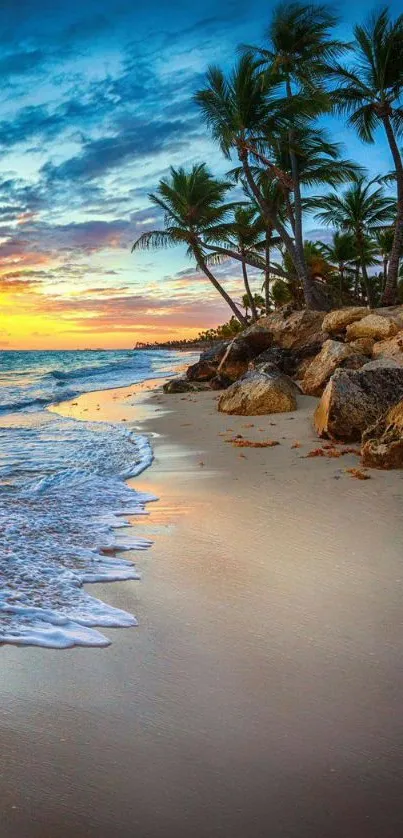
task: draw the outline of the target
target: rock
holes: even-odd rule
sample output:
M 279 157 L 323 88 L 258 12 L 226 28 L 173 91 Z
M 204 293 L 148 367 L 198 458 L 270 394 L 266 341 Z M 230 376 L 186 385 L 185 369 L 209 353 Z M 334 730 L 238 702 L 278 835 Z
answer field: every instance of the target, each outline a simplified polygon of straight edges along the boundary
M 168 394 L 172 394 L 190 392 L 197 392 L 210 389 L 209 384 L 205 382 L 192 382 L 184 378 L 175 378 L 166 382 L 163 386 L 163 391 Z
M 297 408 L 296 396 L 298 389 L 292 380 L 281 373 L 267 373 L 255 371 L 250 371 L 241 379 L 233 384 L 223 392 L 218 403 L 219 411 L 230 414 L 243 415 L 258 415 L 292 411 Z
M 374 344 L 372 354 L 374 359 L 385 358 L 394 358 L 399 364 L 403 365 L 403 331 L 399 331 L 393 338 L 379 342 Z
M 398 368 L 403 365 L 398 363 L 398 361 L 393 358 L 378 358 L 380 359 L 373 360 L 365 363 L 365 365 L 361 368 L 367 370 L 385 368 Z
M 397 305 L 399 306 L 386 307 L 374 309 L 374 313 L 385 318 L 390 319 L 398 325 L 400 331 L 403 329 L 403 305 Z
M 255 356 L 255 354 L 248 344 L 241 338 L 237 338 L 230 343 L 218 367 L 217 372 L 219 375 L 223 375 L 232 382 L 234 382 L 247 372 L 249 363 Z
M 367 359 L 364 356 L 355 354 L 348 344 L 341 343 L 333 340 L 327 340 L 323 345 L 321 350 L 317 356 L 312 361 L 306 371 L 302 383 L 302 388 L 305 394 L 315 396 L 321 395 L 326 384 L 337 367 L 346 366 L 351 369 L 357 369 L 364 365 Z
M 286 315 L 289 309 L 284 309 L 261 318 L 258 322 L 269 330 L 273 338 L 273 342 L 283 349 L 290 349 L 294 351 L 306 347 L 311 344 L 319 344 L 320 347 L 326 338 L 321 328 L 325 316 L 324 312 L 308 310 L 296 311 Z
M 376 369 L 363 369 L 357 371 L 337 369 L 327 385 L 315 413 L 314 420 L 315 427 L 320 437 L 327 437 L 348 441 L 360 440 L 362 434 L 368 427 L 376 422 L 385 411 L 403 397 L 403 368 L 380 367 Z
M 362 337 L 350 342 L 349 345 L 356 353 L 366 355 L 370 357 L 372 353 L 375 342 L 373 338 L 369 337 Z
M 186 372 L 186 376 L 189 381 L 200 381 L 198 382 L 208 381 L 214 377 L 217 372 L 217 368 L 206 361 L 200 361 L 188 367 Z
M 240 339 L 247 344 L 252 352 L 257 355 L 270 347 L 273 341 L 272 332 L 259 320 L 258 322 L 253 324 L 246 329 L 242 331 L 238 338 L 235 338 L 235 342 Z
M 345 330 L 347 326 L 363 318 L 368 315 L 368 309 L 365 307 L 350 307 L 330 311 L 325 317 L 322 323 L 322 330 L 330 334 L 336 334 Z
M 259 369 L 262 364 L 271 363 L 275 364 L 280 371 L 288 375 L 291 375 L 294 369 L 294 361 L 290 351 L 276 346 L 272 346 L 254 358 L 249 365 L 249 369 Z
M 199 362 L 206 362 L 212 366 L 217 367 L 221 361 L 227 349 L 230 341 L 220 341 L 216 342 L 206 350 L 200 354 Z
M 224 375 L 218 373 L 214 378 L 210 380 L 209 385 L 211 389 L 216 390 L 222 390 L 228 388 L 232 384 L 231 380 Z
M 365 431 L 362 438 L 361 456 L 363 465 L 368 467 L 384 469 L 403 468 L 403 400 L 390 409 L 372 426 Z
M 346 332 L 347 341 L 355 340 L 361 337 L 371 337 L 375 340 L 380 340 L 387 339 L 394 336 L 399 330 L 398 326 L 392 319 L 376 314 L 372 313 L 347 327 Z

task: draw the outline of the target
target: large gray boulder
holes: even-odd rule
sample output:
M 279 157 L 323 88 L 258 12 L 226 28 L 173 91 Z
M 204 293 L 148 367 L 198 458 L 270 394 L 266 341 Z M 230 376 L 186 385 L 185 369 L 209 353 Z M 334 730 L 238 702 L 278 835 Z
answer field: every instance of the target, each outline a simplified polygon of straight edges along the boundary
M 321 395 L 326 384 L 336 369 L 340 367 L 346 367 L 352 369 L 357 369 L 361 367 L 366 363 L 367 359 L 364 355 L 358 354 L 347 344 L 332 340 L 327 340 L 319 353 L 311 362 L 305 373 L 302 383 L 302 388 L 305 394 L 315 396 Z
M 253 371 L 249 372 L 223 392 L 218 403 L 218 410 L 228 414 L 245 415 L 258 415 L 292 411 L 297 407 L 296 397 L 298 389 L 294 382 L 287 376 L 281 374 L 273 365 L 269 372 Z
M 380 367 L 376 369 L 344 370 L 338 368 L 328 383 L 315 413 L 314 423 L 319 436 L 348 441 L 360 440 L 364 431 L 378 420 L 384 412 L 403 398 L 403 368 Z

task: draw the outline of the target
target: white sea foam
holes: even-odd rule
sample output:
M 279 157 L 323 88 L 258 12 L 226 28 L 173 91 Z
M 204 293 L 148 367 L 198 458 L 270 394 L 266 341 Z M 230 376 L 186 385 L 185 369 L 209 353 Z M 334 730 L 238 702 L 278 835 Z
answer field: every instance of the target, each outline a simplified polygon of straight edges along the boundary
M 83 423 L 43 413 L 37 415 L 31 426 L 0 428 L 0 642 L 66 648 L 77 645 L 104 646 L 111 641 L 94 627 L 123 627 L 136 625 L 135 616 L 92 597 L 82 586 L 87 583 L 138 579 L 138 574 L 132 562 L 122 556 L 115 557 L 115 551 L 144 550 L 151 542 L 120 532 L 128 517 L 145 512 L 145 505 L 152 497 L 133 491 L 123 480 L 129 476 L 138 474 L 152 462 L 152 453 L 147 439 L 118 426 L 104 423 Z

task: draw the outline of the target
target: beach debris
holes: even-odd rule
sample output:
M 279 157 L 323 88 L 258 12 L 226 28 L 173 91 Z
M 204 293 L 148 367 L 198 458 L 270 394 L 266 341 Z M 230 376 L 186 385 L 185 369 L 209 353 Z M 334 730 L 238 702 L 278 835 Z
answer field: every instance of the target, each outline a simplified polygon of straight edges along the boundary
M 345 470 L 345 471 L 350 474 L 353 478 L 360 480 L 367 480 L 371 478 L 371 475 L 370 475 L 363 470 L 358 468 L 349 468 Z
M 201 467 L 205 466 L 205 465 L 204 461 L 199 461 L 198 465 L 199 463 L 199 467 L 200 465 Z
M 250 428 L 255 426 L 254 423 L 247 423 L 242 425 L 242 428 Z
M 225 441 L 236 447 L 264 448 L 274 447 L 281 444 L 276 440 L 256 441 L 243 439 L 236 437 Z
M 294 441 L 291 446 L 292 449 L 297 449 L 302 447 L 302 443 L 298 441 Z

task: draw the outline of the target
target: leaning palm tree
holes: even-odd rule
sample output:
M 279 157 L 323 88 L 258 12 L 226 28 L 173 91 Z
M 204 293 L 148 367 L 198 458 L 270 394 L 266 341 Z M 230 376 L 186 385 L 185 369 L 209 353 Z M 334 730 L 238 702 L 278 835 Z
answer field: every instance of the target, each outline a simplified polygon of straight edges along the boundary
M 330 99 L 325 90 L 324 79 L 326 70 L 325 61 L 332 59 L 345 49 L 346 45 L 332 37 L 332 31 L 337 22 L 337 18 L 328 6 L 297 2 L 278 3 L 273 12 L 271 21 L 266 33 L 268 47 L 246 47 L 247 52 L 256 57 L 264 78 L 274 77 L 283 88 L 288 104 L 297 115 L 302 103 L 310 102 L 311 110 L 311 118 L 331 109 Z M 296 145 L 296 120 L 292 117 L 285 136 L 281 136 L 281 147 L 287 150 L 293 197 L 293 231 L 296 249 L 300 261 L 307 271 L 304 252 L 303 219 L 303 204 L 301 190 L 301 179 L 300 162 Z
M 256 321 L 258 317 L 257 307 L 250 287 L 247 268 L 247 259 L 249 254 L 264 250 L 265 244 L 264 236 L 265 228 L 264 222 L 260 214 L 256 211 L 256 207 L 252 205 L 245 205 L 241 204 L 235 208 L 233 221 L 228 226 L 228 231 L 224 242 L 239 252 L 241 257 L 242 271 L 243 278 L 246 294 L 248 298 L 253 320 Z
M 375 303 L 373 290 L 367 270 L 368 256 L 366 238 L 379 228 L 390 223 L 395 213 L 395 201 L 385 196 L 383 188 L 379 186 L 375 187 L 376 180 L 366 181 L 360 176 L 343 194 L 333 193 L 328 195 L 310 199 L 309 203 L 311 209 L 316 210 L 315 216 L 321 223 L 346 232 L 351 232 L 354 236 L 368 304 L 372 307 Z
M 226 223 L 234 208 L 234 204 L 225 204 L 224 200 L 230 187 L 228 182 L 214 178 L 204 164 L 197 164 L 187 171 L 183 167 L 176 169 L 171 167 L 169 177 L 161 179 L 156 193 L 149 195 L 151 202 L 164 212 L 164 229 L 143 233 L 133 245 L 132 252 L 140 249 L 161 248 L 179 245 L 186 245 L 188 255 L 194 259 L 198 268 L 202 271 L 226 302 L 242 325 L 246 325 L 246 319 L 234 301 L 219 282 L 210 269 L 202 241 L 211 242 L 221 239 Z
M 284 110 L 283 103 L 278 97 L 278 81 L 276 77 L 258 74 L 256 62 L 247 52 L 240 59 L 232 74 L 227 79 L 220 68 L 210 67 L 207 76 L 207 86 L 196 93 L 195 98 L 214 138 L 219 144 L 224 154 L 230 159 L 232 153 L 237 153 L 249 191 L 260 208 L 265 224 L 277 230 L 303 284 L 306 304 L 312 308 L 316 307 L 314 287 L 309 280 L 304 263 L 295 246 L 293 235 L 274 213 L 272 207 L 266 202 L 253 171 L 254 166 L 266 172 L 270 178 L 275 178 L 284 189 L 292 188 L 292 180 L 289 175 L 281 171 L 265 152 L 268 148 L 267 138 L 277 135 L 290 118 L 290 109 Z M 309 101 L 298 102 L 299 110 L 310 109 Z
M 366 25 L 354 27 L 355 36 L 353 58 L 352 62 L 347 66 L 337 64 L 330 68 L 337 82 L 337 88 L 333 95 L 334 101 L 339 112 L 349 114 L 349 122 L 356 130 L 363 141 L 373 143 L 377 125 L 383 125 L 393 160 L 397 185 L 397 212 L 393 245 L 389 261 L 387 278 L 382 301 L 388 305 L 396 302 L 399 269 L 403 240 L 403 162 L 397 139 L 403 131 L 403 14 L 392 20 L 388 9 L 384 8 L 380 12 L 373 14 Z

